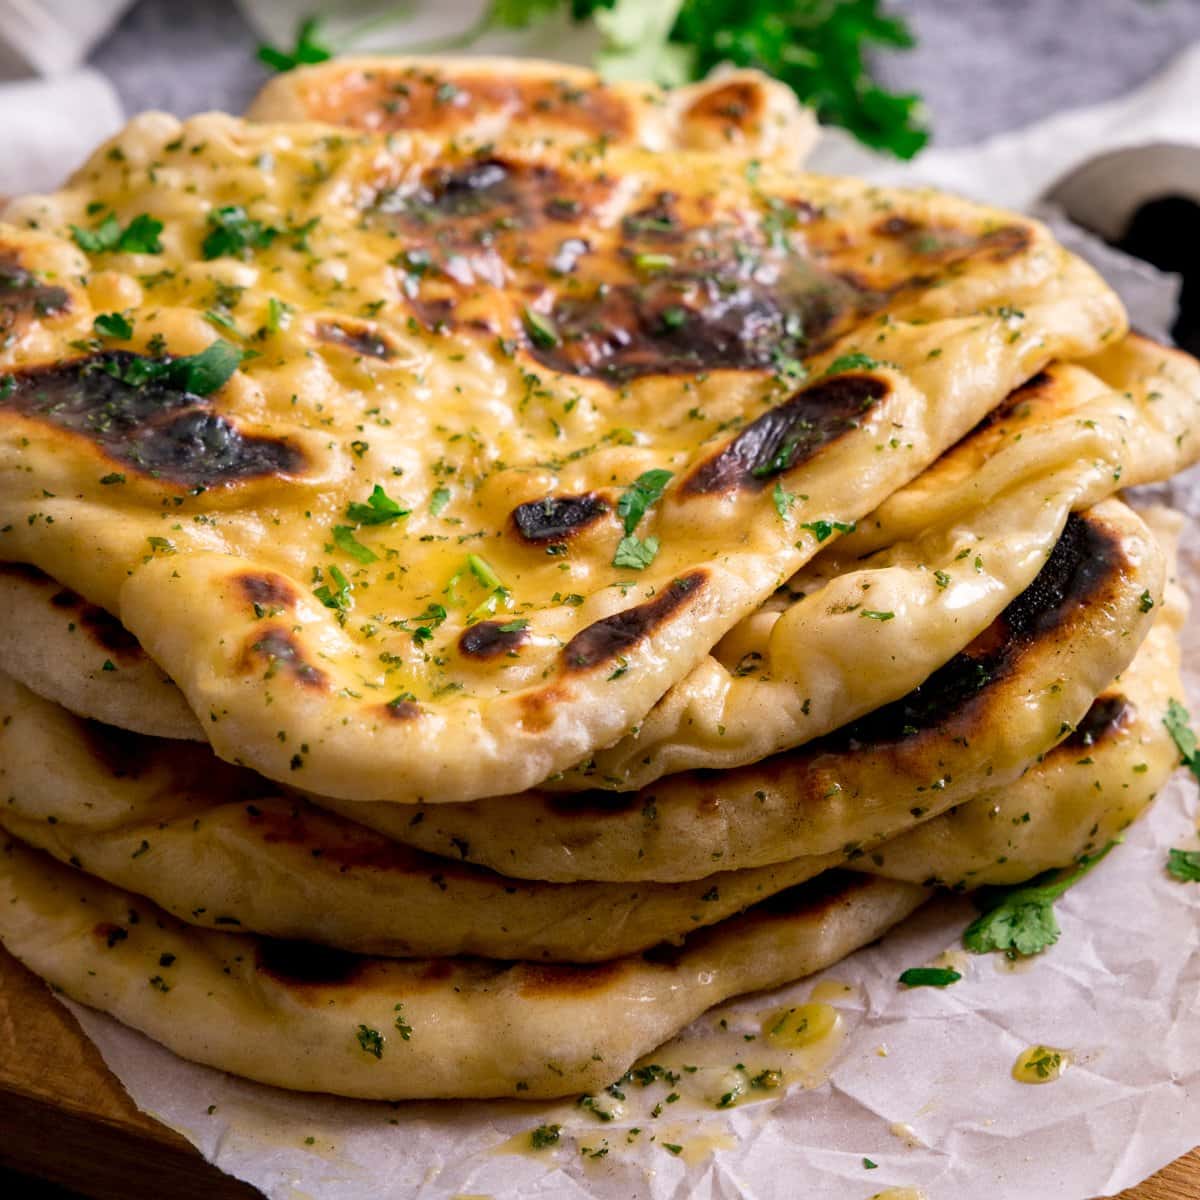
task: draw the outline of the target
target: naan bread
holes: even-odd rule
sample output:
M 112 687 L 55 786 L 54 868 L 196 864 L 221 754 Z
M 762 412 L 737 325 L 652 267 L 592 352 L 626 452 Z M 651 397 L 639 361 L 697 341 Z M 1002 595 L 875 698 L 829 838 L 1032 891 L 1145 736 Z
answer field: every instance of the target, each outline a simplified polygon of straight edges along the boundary
M 1166 478 L 1195 459 L 1200 443 L 1200 366 L 1189 356 L 1132 334 L 1099 363 L 1105 379 L 1079 366 L 1055 363 L 1012 393 L 977 429 L 800 572 L 758 611 L 740 622 L 696 668 L 655 705 L 637 731 L 551 784 L 566 791 L 587 784 L 624 787 L 682 769 L 738 765 L 822 735 L 910 691 L 981 631 L 1034 577 L 1072 509 L 1079 510 L 1122 487 Z M 32 569 L 13 563 L 0 577 L 8 620 L 0 630 L 0 669 L 70 710 L 115 726 L 170 737 L 204 737 L 184 699 L 111 615 L 88 605 Z M 862 609 L 894 613 L 887 621 L 862 621 Z
M 798 167 L 816 140 L 819 131 L 811 110 L 801 107 L 791 89 L 756 70 L 725 71 L 701 83 L 665 90 L 646 82 L 604 82 L 595 72 L 559 63 L 509 58 L 410 58 L 390 57 L 344 58 L 279 74 L 264 87 L 245 115 L 259 121 L 318 121 L 371 132 L 409 131 L 477 144 L 544 140 L 554 143 L 630 144 L 665 153 L 687 150 L 711 151 L 728 157 L 772 158 L 787 166 Z
M 207 748 L 130 734 L 81 720 L 0 675 L 0 823 L 18 838 L 119 887 L 147 896 L 180 919 L 203 926 L 237 928 L 282 938 L 305 939 L 359 952 L 404 957 L 478 955 L 494 958 L 591 962 L 635 953 L 723 919 L 843 861 L 837 854 L 677 884 L 541 883 L 508 879 L 461 861 L 435 858 L 271 788 L 265 779 L 220 763 Z
M 636 1059 L 663 1043 L 707 1009 L 736 994 L 776 987 L 821 969 L 876 938 L 919 906 L 929 893 L 910 884 L 833 873 L 690 938 L 678 952 L 586 966 L 495 963 L 471 959 L 401 960 L 359 957 L 310 945 L 204 930 L 176 921 L 147 902 L 9 841 L 0 850 L 0 943 L 35 973 L 71 998 L 111 1014 L 187 1058 L 280 1087 L 373 1099 L 560 1096 L 598 1089 L 620 1077 Z
M 20 563 L 0 564 L 0 606 L 6 617 L 0 625 L 0 670 L 20 680 L 25 686 L 81 715 L 101 720 L 117 727 L 160 737 L 204 740 L 203 730 L 179 689 L 157 667 L 134 638 L 110 612 L 89 603 L 37 569 Z
M 1128 664 L 1153 622 L 1153 605 L 1162 599 L 1164 555 L 1146 525 L 1120 501 L 1108 500 L 1068 520 L 1062 538 L 1033 584 L 979 637 L 908 696 L 819 741 L 749 767 L 671 775 L 636 793 L 525 794 L 460 805 L 425 806 L 413 813 L 391 805 L 320 801 L 409 845 L 486 865 L 506 875 L 562 881 L 580 879 L 678 881 L 810 855 L 856 852 L 989 789 L 1007 785 L 1081 720 L 1096 696 Z
M 1096 364 L 1104 377 L 1076 365 L 1054 364 L 1018 388 L 977 429 L 795 576 L 781 593 L 733 629 L 704 661 L 664 696 L 635 731 L 552 784 L 557 788 L 645 786 L 665 774 L 702 767 L 725 768 L 751 762 L 818 737 L 910 691 L 982 631 L 1033 580 L 1072 512 L 1089 507 L 1122 487 L 1167 479 L 1200 456 L 1200 365 L 1192 357 L 1133 334 Z
M 1103 848 L 1139 817 L 1178 766 L 1179 752 L 1163 722 L 1170 699 L 1183 697 L 1178 636 L 1187 615 L 1187 597 L 1174 579 L 1167 586 L 1157 619 L 1130 666 L 1101 694 L 1071 734 L 1009 786 L 992 790 L 878 847 L 854 862 L 857 869 L 929 885 L 963 888 L 1020 883 L 1050 868 L 1063 867 Z M 1160 540 L 1173 540 L 1178 531 L 1178 518 L 1161 510 L 1149 518 Z
M 117 617 L 182 689 L 218 754 L 310 791 L 354 799 L 454 801 L 527 787 L 613 741 L 818 548 L 821 523 L 862 518 L 1050 359 L 1091 353 L 1125 328 L 1113 294 L 1034 223 L 936 196 L 774 171 L 732 172 L 719 156 L 650 154 L 621 147 L 586 155 L 555 145 L 482 154 L 408 134 L 370 135 L 206 116 L 183 124 L 153 115 L 134 122 L 57 196 L 24 199 L 8 209 L 10 342 L 0 364 L 13 378 L 0 410 L 0 554 L 36 565 Z M 164 222 L 161 253 L 81 252 L 65 240 L 71 226 L 98 228 L 95 206 L 114 209 L 118 228 L 145 212 Z M 212 342 L 205 314 L 259 352 L 212 395 L 212 359 L 169 367 L 160 358 L 200 351 Z M 248 224 L 233 223 L 258 249 L 205 260 L 220 206 L 249 197 Z M 623 495 L 648 470 L 674 472 L 665 494 L 636 525 Z M 95 314 L 126 312 L 133 338 L 83 352 Z M 798 501 L 781 519 L 774 485 Z

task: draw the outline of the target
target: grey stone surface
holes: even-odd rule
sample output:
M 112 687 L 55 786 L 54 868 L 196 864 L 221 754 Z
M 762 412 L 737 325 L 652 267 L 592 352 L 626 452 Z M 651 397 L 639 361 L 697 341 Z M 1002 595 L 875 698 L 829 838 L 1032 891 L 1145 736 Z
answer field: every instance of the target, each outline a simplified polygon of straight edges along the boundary
M 913 51 L 880 56 L 878 72 L 891 86 L 920 93 L 926 98 L 938 142 L 949 146 L 1022 125 L 1065 107 L 1090 103 L 1118 95 L 1153 75 L 1200 34 L 1200 0 L 893 0 L 893 7 L 910 18 L 920 40 Z M 232 0 L 141 0 L 93 54 L 92 62 L 111 77 L 130 113 L 147 108 L 162 108 L 183 115 L 213 107 L 238 112 L 266 77 L 254 58 L 255 39 Z M 336 0 L 313 0 L 313 10 L 336 8 Z

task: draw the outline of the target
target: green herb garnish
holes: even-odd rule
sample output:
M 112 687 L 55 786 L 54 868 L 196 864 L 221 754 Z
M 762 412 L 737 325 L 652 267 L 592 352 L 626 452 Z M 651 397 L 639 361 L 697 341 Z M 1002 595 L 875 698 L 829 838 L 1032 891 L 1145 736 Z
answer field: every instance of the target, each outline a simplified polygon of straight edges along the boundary
M 366 503 L 350 502 L 347 508 L 347 518 L 359 526 L 371 526 L 389 523 L 409 514 L 411 510 L 405 507 L 387 495 L 382 486 L 376 484 Z
M 335 525 L 332 530 L 334 543 L 337 547 L 360 563 L 367 564 L 378 560 L 378 555 L 357 540 L 351 527 L 343 525 Z
M 534 1150 L 543 1150 L 560 1143 L 561 1126 L 557 1124 L 552 1125 L 542 1125 L 531 1131 L 530 1136 L 530 1147 Z
M 93 323 L 93 329 L 98 336 L 115 340 L 129 340 L 133 335 L 133 324 L 121 313 L 114 312 L 95 316 Z
M 161 254 L 162 248 L 158 238 L 164 224 L 144 213 L 135 216 L 124 229 L 115 214 L 110 211 L 101 222 L 90 231 L 75 225 L 70 226 L 73 238 L 81 249 L 90 254 L 112 252 Z
M 360 1023 L 356 1034 L 358 1043 L 363 1051 L 377 1059 L 381 1059 L 384 1045 L 384 1038 L 380 1032 Z
M 881 365 L 875 360 L 864 353 L 855 352 L 840 356 L 832 361 L 823 373 L 826 377 L 845 373 L 857 370 L 863 370 L 876 368 Z
M 1163 723 L 1180 753 L 1182 763 L 1200 780 L 1200 755 L 1197 750 L 1197 739 L 1189 724 L 1190 719 L 1187 709 L 1175 699 L 1170 699 Z
M 957 982 L 962 979 L 961 973 L 955 970 L 947 968 L 910 968 L 901 973 L 898 981 L 905 986 L 910 988 L 923 986 L 944 987 Z
M 633 533 L 646 511 L 661 498 L 667 485 L 673 476 L 673 472 L 662 468 L 645 471 L 619 498 L 617 506 L 618 515 L 623 518 L 624 531 L 627 535 Z
M 263 44 L 258 47 L 257 56 L 260 62 L 277 72 L 287 71 L 299 66 L 323 62 L 331 58 L 334 52 L 319 40 L 320 21 L 313 16 L 303 20 L 298 29 L 294 46 L 290 51 Z
M 645 569 L 653 562 L 660 548 L 659 538 L 651 536 L 643 540 L 633 535 L 627 535 L 619 541 L 612 562 L 612 566 L 637 570 Z
M 804 523 L 799 527 L 813 533 L 820 544 L 832 536 L 835 531 L 843 533 L 852 533 L 856 528 L 856 523 L 852 522 L 848 523 L 821 519 L 813 522 Z
M 244 208 L 237 205 L 228 205 L 213 210 L 208 215 L 209 230 L 202 243 L 202 255 L 206 261 L 225 256 L 248 257 L 252 251 L 265 248 L 278 236 L 278 230 L 248 216 Z
M 1053 910 L 1054 902 L 1079 881 L 1100 861 L 1105 857 L 1116 843 L 1112 842 L 1097 854 L 1082 857 L 1073 869 L 1048 871 L 1026 884 L 1007 889 L 985 889 L 979 898 L 988 906 L 986 911 L 968 926 L 963 936 L 964 946 L 975 953 L 1003 950 L 1008 958 L 1035 955 L 1058 941 L 1061 931 Z
M 1168 853 L 1167 869 L 1169 874 L 1177 880 L 1184 882 L 1200 882 L 1200 851 L 1171 848 Z

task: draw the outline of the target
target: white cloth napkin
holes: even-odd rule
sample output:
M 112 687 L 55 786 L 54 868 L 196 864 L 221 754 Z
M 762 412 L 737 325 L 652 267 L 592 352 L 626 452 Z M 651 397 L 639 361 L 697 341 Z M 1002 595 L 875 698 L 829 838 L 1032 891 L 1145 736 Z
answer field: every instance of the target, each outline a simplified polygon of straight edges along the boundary
M 19 78 L 34 75 L 55 75 L 79 66 L 91 49 L 113 26 L 133 0 L 0 0 L 0 78 Z
M 118 95 L 105 77 L 93 69 L 84 69 L 48 79 L 34 79 L 0 85 L 0 126 L 5 132 L 0 161 L 0 196 L 54 189 L 98 144 L 122 127 L 124 117 Z

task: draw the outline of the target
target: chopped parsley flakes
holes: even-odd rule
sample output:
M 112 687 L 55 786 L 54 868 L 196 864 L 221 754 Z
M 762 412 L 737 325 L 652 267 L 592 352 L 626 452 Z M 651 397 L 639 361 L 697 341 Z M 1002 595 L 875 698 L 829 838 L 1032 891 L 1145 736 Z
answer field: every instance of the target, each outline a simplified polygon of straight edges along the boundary
M 366 1053 L 381 1060 L 384 1044 L 384 1038 L 380 1032 L 361 1023 L 357 1029 L 356 1037 L 360 1048 Z
M 856 522 L 847 523 L 834 520 L 822 520 L 804 523 L 799 527 L 813 533 L 818 543 L 822 543 L 832 536 L 833 532 L 851 533 L 856 530 Z

